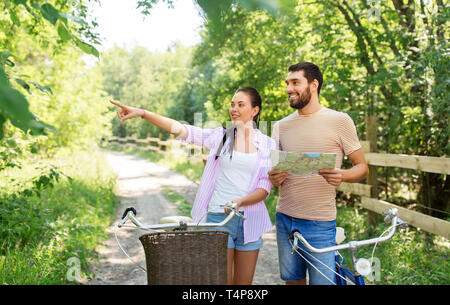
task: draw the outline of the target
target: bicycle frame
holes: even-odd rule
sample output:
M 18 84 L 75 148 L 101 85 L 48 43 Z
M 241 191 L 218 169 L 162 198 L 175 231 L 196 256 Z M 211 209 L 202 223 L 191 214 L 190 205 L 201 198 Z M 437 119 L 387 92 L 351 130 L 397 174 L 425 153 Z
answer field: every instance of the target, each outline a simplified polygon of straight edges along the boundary
M 224 206 L 230 213 L 222 222 L 218 223 L 197 223 L 181 221 L 177 223 L 169 223 L 150 225 L 144 225 L 135 217 L 137 214 L 136 210 L 132 207 L 127 208 L 122 216 L 120 221 L 117 226 L 119 228 L 123 227 L 125 223 L 129 220 L 138 228 L 143 230 L 150 231 L 162 231 L 166 229 L 185 230 L 190 227 L 222 227 L 226 225 L 234 216 L 237 216 L 244 220 L 246 219 L 245 216 L 240 213 L 236 204 L 235 203 L 229 206 Z M 140 266 L 132 260 L 132 259 L 126 252 L 121 245 L 118 238 L 115 229 L 114 232 L 117 244 L 122 251 L 130 260 L 134 264 L 143 271 L 146 272 L 146 269 Z
M 136 210 L 133 208 L 127 208 L 118 225 L 119 229 L 129 220 L 139 228 L 145 230 L 153 231 L 156 230 L 163 230 L 172 228 L 180 230 L 185 230 L 190 227 L 222 227 L 226 225 L 234 216 L 237 216 L 244 220 L 246 219 L 235 207 L 231 206 L 229 208 L 230 212 L 228 216 L 220 223 L 201 223 L 187 222 L 181 221 L 177 223 L 170 223 L 150 225 L 143 225 L 140 221 L 136 219 Z
M 350 270 L 343 266 L 344 260 L 345 259 L 340 260 L 340 256 L 336 254 L 335 258 L 336 264 L 336 272 L 341 276 L 336 276 L 336 281 L 337 285 L 347 285 L 349 280 L 352 284 L 353 283 L 356 285 L 365 285 L 364 278 L 363 276 Z M 348 281 L 343 279 L 347 277 Z
M 355 272 L 352 272 L 343 266 L 344 259 L 340 260 L 340 254 L 335 256 L 336 266 L 336 273 L 341 276 L 336 276 L 336 281 L 338 285 L 346 285 L 348 281 L 343 279 L 347 278 L 356 285 L 365 285 L 364 276 L 357 272 L 357 261 L 355 255 L 357 248 L 362 246 L 380 243 L 391 239 L 395 232 L 397 226 L 407 227 L 407 223 L 398 218 L 398 209 L 393 208 L 382 214 L 386 215 L 385 220 L 386 223 L 392 223 L 392 225 L 389 229 L 389 235 L 382 237 L 384 233 L 379 237 L 366 240 L 356 241 L 352 241 L 345 244 L 319 249 L 311 246 L 298 230 L 291 231 L 290 239 L 293 240 L 291 253 L 299 249 L 297 241 L 301 241 L 304 246 L 312 253 L 325 253 L 334 251 L 338 253 L 339 250 L 349 249 L 350 251 L 352 261 Z

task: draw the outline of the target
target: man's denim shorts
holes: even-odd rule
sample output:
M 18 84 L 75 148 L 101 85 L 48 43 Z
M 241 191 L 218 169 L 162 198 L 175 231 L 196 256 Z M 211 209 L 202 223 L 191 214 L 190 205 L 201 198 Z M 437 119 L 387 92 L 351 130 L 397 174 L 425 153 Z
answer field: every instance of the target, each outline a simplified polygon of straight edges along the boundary
M 332 271 L 336 271 L 335 260 L 335 251 L 320 254 L 316 253 L 312 253 L 304 247 L 302 243 L 298 241 L 298 245 L 301 249 L 296 250 L 305 257 L 301 257 L 295 252 L 291 255 L 291 245 L 289 241 L 289 234 L 295 229 L 299 231 L 312 246 L 319 249 L 335 245 L 336 231 L 336 221 L 314 221 L 295 218 L 276 212 L 276 226 L 280 273 L 281 279 L 285 281 L 294 281 L 306 278 L 306 270 L 308 270 L 310 285 L 328 285 L 336 283 L 336 274 Z M 317 261 L 318 260 L 322 261 L 328 268 Z M 319 272 L 309 264 L 311 264 L 321 271 Z M 309 263 L 303 258 L 306 258 L 310 263 Z
M 230 233 L 228 239 L 228 248 L 233 248 L 240 251 L 246 251 L 257 250 L 261 248 L 263 244 L 263 241 L 261 237 L 256 241 L 244 244 L 243 220 L 240 218 L 235 216 L 223 227 L 213 228 L 215 229 L 228 231 Z M 218 223 L 223 221 L 228 215 L 224 213 L 207 213 L 207 222 L 211 222 Z

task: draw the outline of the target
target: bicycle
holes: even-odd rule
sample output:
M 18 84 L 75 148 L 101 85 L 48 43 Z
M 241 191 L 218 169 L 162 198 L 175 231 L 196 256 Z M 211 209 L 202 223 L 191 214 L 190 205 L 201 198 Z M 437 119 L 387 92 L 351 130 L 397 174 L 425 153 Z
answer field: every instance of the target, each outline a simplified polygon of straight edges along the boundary
M 136 228 L 151 232 L 138 237 L 144 247 L 147 269 L 137 265 L 126 252 L 120 244 L 115 230 L 114 232 L 118 246 L 128 258 L 142 270 L 147 273 L 148 284 L 205 285 L 227 285 L 227 256 L 228 232 L 223 230 L 198 230 L 198 228 L 206 228 L 223 227 L 234 217 L 239 217 L 245 221 L 245 217 L 238 210 L 237 204 L 222 206 L 227 209 L 229 214 L 221 223 L 203 223 L 199 222 L 195 223 L 189 217 L 179 216 L 171 216 L 162 218 L 158 224 L 144 225 L 136 218 L 137 212 L 132 206 L 126 209 L 116 228 L 122 228 L 129 219 Z
M 380 235 L 381 237 L 358 241 L 351 241 L 345 244 L 340 244 L 345 238 L 344 230 L 338 227 L 336 237 L 336 246 L 318 249 L 311 246 L 298 230 L 293 230 L 288 237 L 292 247 L 291 254 L 295 252 L 303 258 L 325 278 L 334 284 L 332 280 L 326 276 L 321 272 L 298 251 L 300 250 L 312 257 L 329 269 L 331 269 L 304 249 L 298 246 L 299 240 L 310 252 L 317 253 L 323 253 L 335 251 L 336 271 L 332 270 L 336 275 L 336 285 L 346 285 L 350 284 L 359 285 L 365 285 L 364 277 L 372 273 L 372 266 L 375 249 L 378 243 L 384 242 L 392 238 L 398 226 L 404 229 L 409 225 L 398 217 L 398 209 L 392 207 L 390 210 L 383 212 L 385 216 L 384 220 L 386 224 L 393 224 Z M 356 251 L 358 247 L 369 245 L 375 244 L 370 261 L 364 258 L 356 259 Z M 338 252 L 349 248 L 354 271 L 350 271 L 348 268 L 344 267 L 344 257 Z M 386 232 L 390 233 L 386 236 L 382 237 Z

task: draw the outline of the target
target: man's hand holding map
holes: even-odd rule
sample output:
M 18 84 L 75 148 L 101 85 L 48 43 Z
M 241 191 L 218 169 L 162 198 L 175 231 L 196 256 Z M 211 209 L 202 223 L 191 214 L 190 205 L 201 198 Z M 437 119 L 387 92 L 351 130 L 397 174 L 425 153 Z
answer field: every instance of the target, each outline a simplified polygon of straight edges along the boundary
M 295 175 L 306 176 L 310 176 L 317 173 L 321 169 L 329 168 L 334 169 L 336 161 L 336 153 L 304 153 L 280 151 L 276 150 L 271 150 L 271 159 L 272 169 L 277 169 L 282 172 L 288 172 Z

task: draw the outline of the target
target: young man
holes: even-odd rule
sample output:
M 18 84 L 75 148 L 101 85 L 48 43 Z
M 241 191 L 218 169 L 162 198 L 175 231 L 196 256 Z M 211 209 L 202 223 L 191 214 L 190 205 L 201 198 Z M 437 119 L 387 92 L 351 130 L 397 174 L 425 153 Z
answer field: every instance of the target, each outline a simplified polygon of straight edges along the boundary
M 323 248 L 335 245 L 336 225 L 335 188 L 343 182 L 356 182 L 364 178 L 368 173 L 368 169 L 362 149 L 358 139 L 354 122 L 347 114 L 329 109 L 319 104 L 319 95 L 323 79 L 319 67 L 310 62 L 301 62 L 290 67 L 286 81 L 288 98 L 291 107 L 297 110 L 276 123 L 273 129 L 272 136 L 280 150 L 298 152 L 337 153 L 337 158 L 335 168 L 321 170 L 318 175 L 307 177 L 302 177 L 275 170 L 269 171 L 269 178 L 274 186 L 281 186 L 279 199 L 277 204 L 276 223 L 278 248 L 281 278 L 288 284 L 306 284 L 306 270 L 308 270 L 310 284 L 332 284 L 336 282 L 334 252 L 319 254 L 307 254 L 299 249 L 299 251 L 310 263 L 296 254 L 290 255 L 291 248 L 288 238 L 290 232 L 295 229 L 299 230 L 312 246 L 318 248 Z M 354 163 L 351 169 L 340 169 L 344 153 Z

